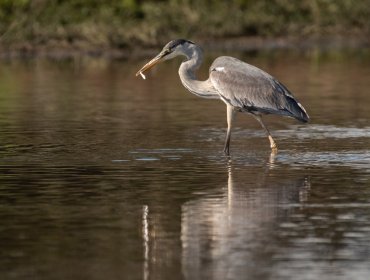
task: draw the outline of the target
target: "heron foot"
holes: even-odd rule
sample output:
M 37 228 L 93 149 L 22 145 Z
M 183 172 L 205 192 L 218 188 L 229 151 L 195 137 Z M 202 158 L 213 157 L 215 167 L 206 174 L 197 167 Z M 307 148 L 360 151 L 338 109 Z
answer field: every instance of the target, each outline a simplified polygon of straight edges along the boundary
M 226 145 L 223 151 L 226 156 L 229 156 L 230 154 L 229 147 L 226 147 Z
M 271 136 L 270 134 L 268 137 L 270 142 L 270 146 L 272 150 L 273 151 L 277 151 L 277 145 L 276 143 Z

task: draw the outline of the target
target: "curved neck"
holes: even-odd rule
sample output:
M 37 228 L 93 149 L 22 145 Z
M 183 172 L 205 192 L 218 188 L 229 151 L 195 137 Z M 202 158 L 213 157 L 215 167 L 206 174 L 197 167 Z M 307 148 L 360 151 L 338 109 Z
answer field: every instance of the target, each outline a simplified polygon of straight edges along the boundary
M 179 75 L 183 85 L 192 93 L 200 97 L 207 98 L 215 99 L 219 99 L 219 96 L 209 80 L 201 81 L 197 80 L 196 77 L 195 71 L 198 70 L 203 60 L 203 55 L 202 51 L 199 46 L 194 45 L 190 45 L 184 54 L 187 59 L 180 66 L 179 71 Z

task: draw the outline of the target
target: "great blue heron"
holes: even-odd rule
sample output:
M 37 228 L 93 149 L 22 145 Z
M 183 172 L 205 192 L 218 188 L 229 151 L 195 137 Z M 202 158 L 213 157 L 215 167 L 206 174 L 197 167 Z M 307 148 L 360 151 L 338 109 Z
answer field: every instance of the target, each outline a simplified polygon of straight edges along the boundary
M 203 82 L 196 79 L 195 72 L 202 63 L 203 57 L 201 48 L 191 41 L 183 39 L 178 39 L 169 42 L 164 47 L 161 52 L 146 64 L 136 73 L 136 76 L 141 75 L 145 80 L 144 72 L 163 60 L 167 60 L 182 54 L 187 59 L 181 63 L 179 70 L 179 75 L 183 85 L 192 93 L 199 97 L 222 100 L 227 105 L 227 122 L 228 126 L 224 150 L 225 154 L 229 155 L 231 131 L 233 120 L 236 112 L 245 112 L 251 114 L 261 125 L 267 133 L 270 143 L 271 149 L 276 152 L 277 146 L 269 131 L 262 121 L 262 114 L 274 114 L 292 117 L 302 122 L 307 122 L 309 117 L 301 104 L 297 102 L 289 90 L 281 83 L 269 74 L 258 68 L 232 57 L 224 56 L 218 57 L 212 64 L 209 70 L 209 78 Z

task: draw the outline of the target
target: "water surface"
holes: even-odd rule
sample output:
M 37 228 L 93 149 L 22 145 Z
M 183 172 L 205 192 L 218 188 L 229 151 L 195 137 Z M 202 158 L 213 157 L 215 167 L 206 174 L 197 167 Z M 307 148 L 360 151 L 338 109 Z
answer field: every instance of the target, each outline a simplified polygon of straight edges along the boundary
M 148 74 L 145 81 L 135 77 L 135 72 L 146 61 L 114 61 L 84 58 L 56 61 L 39 59 L 23 61 L 0 61 L 0 271 L 1 279 L 367 279 L 370 272 L 370 114 L 369 107 L 370 57 L 366 51 L 298 53 L 282 51 L 263 53 L 231 53 L 266 70 L 284 82 L 306 108 L 312 120 L 309 124 L 301 124 L 291 119 L 269 116 L 265 119 L 280 149 L 277 154 L 270 154 L 268 141 L 258 123 L 247 115 L 238 114 L 232 138 L 230 159 L 222 154 L 226 123 L 225 107 L 221 102 L 196 98 L 181 87 L 177 74 L 178 60 L 161 65 Z M 204 63 L 208 65 L 217 54 L 211 54 Z M 200 76 L 205 79 L 208 69 L 204 67 Z

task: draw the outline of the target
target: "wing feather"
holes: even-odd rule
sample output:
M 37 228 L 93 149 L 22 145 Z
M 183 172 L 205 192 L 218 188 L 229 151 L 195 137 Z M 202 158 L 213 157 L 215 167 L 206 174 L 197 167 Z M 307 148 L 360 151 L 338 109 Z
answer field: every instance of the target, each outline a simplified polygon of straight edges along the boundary
M 253 113 L 258 112 L 266 114 L 273 114 L 286 115 L 297 119 L 303 122 L 307 122 L 309 118 L 303 106 L 297 102 L 289 90 L 281 83 L 269 74 L 254 66 L 241 61 L 235 58 L 222 56 L 216 59 L 210 69 L 210 79 L 212 84 L 219 94 L 223 101 L 237 108 L 242 111 L 247 111 Z

